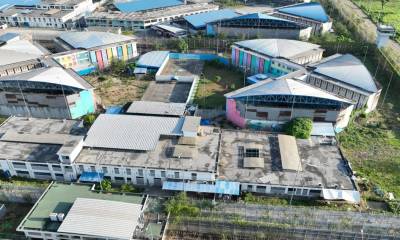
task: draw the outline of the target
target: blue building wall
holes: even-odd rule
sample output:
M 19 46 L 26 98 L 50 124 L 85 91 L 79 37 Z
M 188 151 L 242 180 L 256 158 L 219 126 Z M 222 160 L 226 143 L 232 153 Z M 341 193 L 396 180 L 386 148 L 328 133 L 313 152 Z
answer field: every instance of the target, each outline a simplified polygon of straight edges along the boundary
M 76 102 L 74 106 L 75 107 L 70 107 L 70 111 L 71 117 L 72 119 L 76 119 L 90 113 L 94 113 L 95 111 L 95 102 L 93 94 L 93 92 L 89 90 L 84 90 L 79 93 L 80 97 L 79 98 Z

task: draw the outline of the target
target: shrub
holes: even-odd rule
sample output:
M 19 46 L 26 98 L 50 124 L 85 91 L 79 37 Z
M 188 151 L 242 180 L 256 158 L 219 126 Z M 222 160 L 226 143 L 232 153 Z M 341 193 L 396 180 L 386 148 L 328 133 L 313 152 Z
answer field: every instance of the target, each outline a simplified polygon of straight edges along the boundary
M 312 129 L 312 120 L 308 118 L 297 118 L 292 120 L 286 124 L 285 129 L 286 134 L 291 135 L 297 138 L 303 139 L 307 139 L 310 137 Z
M 196 216 L 199 214 L 200 210 L 199 208 L 190 203 L 188 198 L 185 192 L 182 192 L 177 195 L 171 198 L 165 205 L 166 211 L 175 216 Z
M 97 117 L 97 115 L 95 114 L 88 114 L 84 116 L 83 119 L 84 126 L 89 127 L 93 124 Z
M 103 191 L 107 191 L 106 192 L 111 190 L 112 189 L 112 185 L 110 180 L 106 179 L 105 178 L 102 182 L 101 180 L 101 187 Z
M 123 192 L 135 192 L 135 188 L 130 184 L 122 184 L 120 190 Z

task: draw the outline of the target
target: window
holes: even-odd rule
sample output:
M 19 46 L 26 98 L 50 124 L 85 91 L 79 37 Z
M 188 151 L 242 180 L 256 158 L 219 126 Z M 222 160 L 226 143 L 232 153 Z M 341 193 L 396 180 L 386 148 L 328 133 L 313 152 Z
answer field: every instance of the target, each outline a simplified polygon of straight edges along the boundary
M 126 171 L 127 175 L 131 175 L 131 169 L 130 168 L 126 168 Z
M 155 176 L 155 170 L 150 170 L 150 176 Z
M 102 171 L 104 174 L 108 173 L 108 171 L 107 167 L 102 167 Z
M 197 180 L 197 173 L 191 173 L 191 179 L 193 180 Z
M 16 168 L 22 169 L 26 169 L 26 164 L 24 163 L 19 163 L 13 162 L 13 167 Z
M 268 112 L 257 112 L 256 116 L 258 117 L 267 119 L 268 117 Z
M 48 172 L 49 168 L 47 164 L 31 164 L 31 168 L 35 170 L 47 170 Z
M 291 115 L 291 111 L 281 111 L 280 110 L 279 117 L 290 117 Z
M 52 169 L 55 171 L 62 171 L 61 166 L 59 165 L 52 165 Z
M 245 153 L 245 157 L 253 157 L 258 158 L 259 156 L 259 149 L 253 148 L 247 148 Z
M 114 168 L 114 172 L 115 174 L 119 174 L 120 172 L 119 173 L 119 168 Z
M 138 174 L 139 176 L 143 176 L 143 169 L 138 169 Z
M 174 172 L 174 178 L 178 179 L 180 174 L 178 173 L 180 172 Z
M 247 185 L 247 191 L 253 191 L 253 185 Z
M 161 177 L 166 177 L 166 172 L 165 171 L 161 171 Z
M 84 166 L 83 165 L 79 165 L 79 171 L 82 172 L 84 171 Z
M 90 166 L 91 172 L 96 172 L 96 170 L 95 166 L 91 166 L 91 168 Z
M 315 110 L 315 113 L 327 113 L 327 110 L 325 109 L 319 109 Z
M 256 189 L 257 192 L 261 193 L 265 193 L 266 191 L 266 186 L 257 186 Z

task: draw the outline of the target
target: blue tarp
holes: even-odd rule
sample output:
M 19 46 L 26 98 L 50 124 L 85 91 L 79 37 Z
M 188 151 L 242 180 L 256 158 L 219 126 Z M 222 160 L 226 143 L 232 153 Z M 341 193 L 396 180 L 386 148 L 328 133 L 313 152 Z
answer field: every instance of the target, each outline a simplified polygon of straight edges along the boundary
M 122 106 L 111 106 L 106 109 L 106 114 L 120 114 L 123 108 Z
M 207 193 L 213 193 L 231 195 L 239 195 L 240 193 L 240 185 L 238 182 L 220 181 L 216 181 L 215 185 L 212 184 L 194 183 L 175 182 L 165 181 L 162 188 L 163 190 L 184 191 L 188 192 Z
M 103 173 L 95 172 L 83 172 L 80 177 L 79 180 L 81 182 L 101 182 L 103 180 L 104 176 L 104 174 Z
M 122 12 L 134 12 L 148 10 L 169 7 L 181 5 L 183 4 L 183 2 L 179 0 L 129 0 L 131 1 L 127 1 L 115 2 L 114 5 Z

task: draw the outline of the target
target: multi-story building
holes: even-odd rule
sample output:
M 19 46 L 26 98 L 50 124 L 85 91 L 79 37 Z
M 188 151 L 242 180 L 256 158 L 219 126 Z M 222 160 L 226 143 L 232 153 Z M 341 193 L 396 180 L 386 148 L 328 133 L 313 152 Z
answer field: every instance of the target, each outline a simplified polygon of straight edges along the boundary
M 104 114 L 99 116 L 89 131 L 85 140 L 85 146 L 74 163 L 79 174 L 88 171 L 104 173 L 105 178 L 109 178 L 113 181 L 121 183 L 127 182 L 139 185 L 151 185 L 160 186 L 166 180 L 183 181 L 190 181 L 211 182 L 215 181 L 219 133 L 214 131 L 213 127 L 200 127 L 200 117 L 162 117 L 131 115 L 110 115 Z
M 230 130 L 223 130 L 221 134 L 221 150 L 219 160 L 219 173 L 218 178 L 227 181 L 240 182 L 241 192 L 254 192 L 259 194 L 280 195 L 306 197 L 321 197 L 327 199 L 343 200 L 355 203 L 360 202 L 360 194 L 356 189 L 352 171 L 347 162 L 342 157 L 339 149 L 335 144 L 330 144 L 326 137 L 318 136 L 313 136 L 309 139 L 296 139 L 292 136 L 257 132 Z
M 24 177 L 39 179 L 51 179 L 61 181 L 71 181 L 77 179 L 77 174 L 73 164 L 74 161 L 83 146 L 83 139 L 86 131 L 81 122 L 74 120 L 68 120 L 44 119 L 20 117 L 10 117 L 0 126 L 0 160 L 0 165 L 3 171 L 7 171 L 10 175 Z
M 10 2 L 2 7 L 0 11 L 0 21 L 7 23 L 11 26 L 22 27 L 60 28 L 84 27 L 83 17 L 95 10 L 98 5 L 91 0 L 78 1 L 76 0 L 58 0 L 54 1 L 46 0 L 44 1 L 39 1 L 27 2 L 17 6 L 10 1 Z
M 40 60 L 42 58 L 49 54 L 47 50 L 36 44 L 31 41 L 25 39 L 21 39 L 20 35 L 15 33 L 6 33 L 0 36 L 0 56 L 4 56 L 0 58 L 0 77 L 16 74 L 28 71 L 32 69 L 42 67 L 43 65 Z
M 309 65 L 310 72 L 305 81 L 310 84 L 343 98 L 345 98 L 355 102 L 355 109 L 365 108 L 366 113 L 374 111 L 378 103 L 381 92 L 381 87 L 361 61 L 353 55 L 349 54 L 342 55 L 340 54 L 335 54 L 315 64 Z
M 332 27 L 332 21 L 325 11 L 323 7 L 320 3 L 314 2 L 309 2 L 305 3 L 301 3 L 293 5 L 281 7 L 274 10 L 273 15 L 274 16 L 292 21 L 312 27 L 312 34 L 315 35 L 323 34 L 330 31 Z
M 102 70 L 108 67 L 113 60 L 117 60 L 128 61 L 138 56 L 136 45 L 136 41 L 134 37 L 104 32 L 68 32 L 60 34 L 55 40 L 56 48 L 61 52 L 52 56 L 59 64 L 66 68 L 70 68 L 77 72 L 80 75 L 84 75 L 97 70 Z
M 146 197 L 139 195 L 115 193 L 105 193 L 95 190 L 93 185 L 56 183 L 51 183 L 19 225 L 16 231 L 23 232 L 28 239 L 58 240 L 69 239 L 83 240 L 86 239 L 110 239 L 129 240 L 136 239 L 137 233 L 143 231 L 144 225 L 143 212 L 146 206 Z
M 232 65 L 239 67 L 248 73 L 255 74 L 261 73 L 277 77 L 299 70 L 304 69 L 302 65 L 315 62 L 321 60 L 324 50 L 318 45 L 300 41 L 283 39 L 255 39 L 253 40 L 247 40 L 234 43 L 232 47 Z
M 280 38 L 285 39 L 308 40 L 311 35 L 311 28 L 307 25 L 298 23 L 288 20 L 261 13 L 254 13 L 221 20 L 210 22 L 212 23 L 207 24 L 207 35 L 217 35 L 222 34 L 229 37 L 244 38 L 250 39 L 253 38 Z
M 162 8 L 157 8 L 152 10 L 127 12 L 115 11 L 108 12 L 106 11 L 96 11 L 86 18 L 86 22 L 88 26 L 99 27 L 116 27 L 128 30 L 143 30 L 152 26 L 163 22 L 167 22 L 180 19 L 186 16 L 217 10 L 219 8 L 217 5 L 205 3 L 196 3 L 194 4 L 186 4 L 173 6 Z
M 294 78 L 284 76 L 276 79 L 267 79 L 227 94 L 225 95 L 227 99 L 226 104 L 226 113 L 227 119 L 236 125 L 242 128 L 271 129 L 279 126 L 294 118 L 305 117 L 313 119 L 316 122 L 330 122 L 334 124 L 336 129 L 343 129 L 348 124 L 353 107 L 352 101 L 338 97 L 328 92 L 319 89 Z

